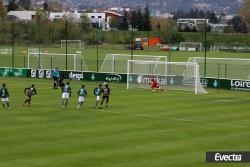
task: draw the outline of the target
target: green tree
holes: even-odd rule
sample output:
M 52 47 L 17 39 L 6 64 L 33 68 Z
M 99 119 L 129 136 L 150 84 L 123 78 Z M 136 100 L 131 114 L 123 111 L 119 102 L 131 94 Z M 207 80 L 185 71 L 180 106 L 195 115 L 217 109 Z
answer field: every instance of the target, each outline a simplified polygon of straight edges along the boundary
M 128 14 L 126 10 L 125 11 L 124 9 L 123 14 L 119 22 L 119 24 L 118 28 L 122 30 L 128 30 L 129 25 L 128 24 Z
M 18 6 L 15 0 L 9 0 L 9 3 L 7 7 L 7 11 L 9 12 L 10 11 L 14 11 L 18 9 Z
M 139 7 L 136 13 L 136 27 L 138 30 L 139 31 L 143 31 L 144 29 L 143 25 L 144 27 L 144 18 L 140 8 Z
M 47 0 L 43 3 L 43 9 L 46 11 L 50 10 L 49 9 L 49 5 Z
M 143 25 L 143 30 L 146 31 L 151 31 L 152 30 L 151 23 L 150 14 L 148 4 L 145 8 L 144 13 L 144 17 L 143 22 L 144 20 Z
M 242 18 L 243 17 L 237 16 L 236 15 L 233 19 L 228 22 L 229 25 L 232 25 L 235 32 L 246 33 L 248 32 L 247 25 Z
M 110 23 L 110 28 L 114 29 L 118 28 L 118 19 L 116 17 L 112 17 Z
M 19 0 L 18 4 L 19 6 L 20 7 L 26 10 L 31 10 L 31 0 Z
M 248 27 L 250 28 L 250 9 L 249 11 L 250 7 L 250 0 L 244 0 L 244 4 L 245 3 L 243 7 L 242 8 L 239 13 L 240 13 L 240 15 L 244 20 Z
M 1 0 L 0 1 L 0 20 L 3 20 L 7 14 L 7 13 L 3 5 L 3 1 Z
M 82 15 L 81 17 L 80 28 L 82 32 L 89 32 L 91 29 L 91 25 L 90 21 L 86 15 Z
M 130 22 L 131 26 L 133 29 L 136 28 L 137 24 L 137 14 L 135 10 L 134 9 L 131 13 Z

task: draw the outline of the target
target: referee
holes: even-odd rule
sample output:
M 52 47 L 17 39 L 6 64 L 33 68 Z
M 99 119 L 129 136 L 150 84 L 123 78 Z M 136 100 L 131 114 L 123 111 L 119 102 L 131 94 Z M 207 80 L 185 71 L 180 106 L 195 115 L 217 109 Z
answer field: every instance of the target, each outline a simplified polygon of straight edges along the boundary
M 58 69 L 59 68 L 55 68 L 52 72 L 52 75 L 54 83 L 54 89 L 57 89 L 58 87 L 58 80 L 60 75 Z

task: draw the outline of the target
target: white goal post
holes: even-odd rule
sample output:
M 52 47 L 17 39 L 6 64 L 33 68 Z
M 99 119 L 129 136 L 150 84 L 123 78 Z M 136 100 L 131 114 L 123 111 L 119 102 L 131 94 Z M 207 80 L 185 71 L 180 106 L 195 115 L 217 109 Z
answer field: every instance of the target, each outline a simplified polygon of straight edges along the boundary
M 81 40 L 66 40 L 61 40 L 61 48 L 66 48 L 66 41 L 67 41 L 67 46 L 68 48 L 81 49 L 83 48 L 83 45 Z
M 88 69 L 85 60 L 83 56 L 79 54 L 69 54 L 51 53 L 41 53 L 43 52 L 37 53 L 29 53 L 28 51 L 28 58 L 27 67 L 30 68 L 34 68 L 49 69 L 57 67 L 62 70 L 66 70 L 65 68 L 66 64 L 66 56 L 67 58 L 67 70 L 81 71 L 88 71 Z
M 205 61 L 205 58 L 203 57 L 190 57 L 187 62 L 191 62 L 196 63 L 200 65 L 200 74 L 201 76 L 204 74 L 205 62 L 206 61 L 206 77 L 219 78 L 240 79 L 249 80 L 250 78 L 250 59 L 242 58 L 217 58 L 207 57 Z
M 203 48 L 202 43 L 194 42 L 193 42 L 180 42 L 179 50 L 182 51 L 202 51 L 202 46 Z
M 166 88 L 168 90 L 175 90 L 192 91 L 196 94 L 202 94 L 207 92 L 203 87 L 200 80 L 199 71 L 199 66 L 197 63 L 181 62 L 164 62 L 133 60 L 128 60 L 127 65 L 127 89 L 136 88 L 150 88 L 149 84 L 152 79 L 156 79 L 160 87 Z M 148 69 L 152 69 L 151 71 Z M 152 66 L 153 68 L 149 67 Z
M 132 56 L 129 54 L 107 54 L 100 68 L 99 72 L 119 73 L 127 73 L 127 61 L 130 60 L 136 60 L 153 61 L 167 61 L 167 56 L 162 56 L 144 55 L 132 55 Z

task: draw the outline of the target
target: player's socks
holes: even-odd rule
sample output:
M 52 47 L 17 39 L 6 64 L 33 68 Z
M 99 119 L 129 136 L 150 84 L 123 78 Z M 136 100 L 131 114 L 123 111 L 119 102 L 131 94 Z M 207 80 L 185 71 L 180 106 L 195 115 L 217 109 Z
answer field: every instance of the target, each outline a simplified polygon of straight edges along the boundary
M 26 100 L 23 104 L 23 107 L 28 101 L 30 100 Z
M 65 108 L 69 107 L 68 106 L 68 100 L 66 100 L 65 103 Z

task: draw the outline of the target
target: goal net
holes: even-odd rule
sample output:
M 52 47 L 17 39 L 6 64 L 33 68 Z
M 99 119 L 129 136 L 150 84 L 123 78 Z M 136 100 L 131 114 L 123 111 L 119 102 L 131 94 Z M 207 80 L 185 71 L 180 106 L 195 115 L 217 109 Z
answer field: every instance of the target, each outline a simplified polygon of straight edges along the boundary
M 215 58 L 207 57 L 206 59 L 206 63 L 205 62 L 205 58 L 203 57 L 192 57 L 190 58 L 189 58 L 188 62 L 198 63 L 200 66 L 200 75 L 203 76 L 204 76 L 205 64 L 206 64 L 206 77 L 221 78 L 236 79 L 240 79 L 249 80 L 250 78 L 250 59 L 240 58 Z
M 200 80 L 199 73 L 199 66 L 197 63 L 179 62 L 164 62 L 133 60 L 129 60 L 127 64 L 127 89 L 136 88 L 145 88 L 149 89 L 150 87 L 149 82 L 150 84 L 151 79 L 156 79 L 161 88 L 165 88 L 168 90 L 175 90 L 192 91 L 196 94 L 208 93 L 203 87 Z
M 27 64 L 28 68 L 32 68 L 49 69 L 58 68 L 62 70 L 66 70 L 66 63 L 67 65 L 67 70 L 82 71 L 88 71 L 88 69 L 85 61 L 83 56 L 79 54 L 67 54 L 67 57 L 66 54 L 52 53 L 29 53 L 28 51 L 28 60 Z
M 66 43 L 68 48 L 77 49 L 82 49 L 83 47 L 82 41 L 80 40 L 61 40 L 61 48 L 66 48 Z
M 103 62 L 99 71 L 100 72 L 120 73 L 127 73 L 127 61 L 130 60 L 136 60 L 153 61 L 167 61 L 167 56 L 161 56 L 143 55 L 132 55 L 132 56 L 129 54 L 107 54 Z
M 12 51 L 14 50 L 7 48 L 0 48 L 0 66 L 3 67 L 12 67 Z
M 179 50 L 182 51 L 202 51 L 202 43 L 192 42 L 180 42 Z

